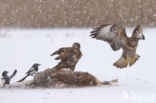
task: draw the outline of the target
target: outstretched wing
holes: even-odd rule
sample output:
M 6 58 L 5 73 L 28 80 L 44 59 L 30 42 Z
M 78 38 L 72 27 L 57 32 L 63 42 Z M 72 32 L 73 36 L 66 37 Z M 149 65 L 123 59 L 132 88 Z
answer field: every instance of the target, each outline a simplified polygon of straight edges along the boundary
M 101 26 L 96 28 L 91 32 L 91 36 L 92 38 L 96 38 L 98 40 L 102 40 L 108 42 L 113 50 L 116 51 L 120 49 L 123 45 L 125 45 L 126 42 L 128 37 L 127 37 L 126 33 L 125 28 L 122 27 L 118 25 L 114 24 L 115 25 L 101 25 Z
M 67 51 L 63 51 L 65 52 L 59 54 L 55 59 L 56 60 L 61 60 L 59 59 L 64 60 L 70 55 L 70 54 L 69 50 L 67 53 Z
M 58 56 L 54 59 L 57 60 L 61 60 L 59 59 L 63 60 L 67 58 L 70 54 L 72 51 L 72 47 L 67 47 L 65 48 L 61 48 L 53 53 L 51 56 L 58 54 Z
M 102 39 L 101 36 L 103 35 L 100 35 L 101 29 L 105 28 L 106 27 L 111 25 L 108 24 L 102 24 L 104 25 L 99 25 L 101 26 L 97 27 L 93 29 L 95 30 L 91 31 L 91 35 L 89 35 L 93 37 L 92 38 Z
M 60 54 L 67 51 L 67 50 L 71 48 L 72 47 L 68 47 L 64 48 L 61 48 L 50 55 L 52 56 L 58 54 Z

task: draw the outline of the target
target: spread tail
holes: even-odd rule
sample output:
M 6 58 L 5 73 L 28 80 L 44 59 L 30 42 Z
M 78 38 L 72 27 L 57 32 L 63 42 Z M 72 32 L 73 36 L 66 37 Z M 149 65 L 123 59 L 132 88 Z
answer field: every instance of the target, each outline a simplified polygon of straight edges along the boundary
M 125 59 L 125 58 L 121 56 L 113 65 L 114 66 L 121 69 L 127 67 L 129 61 L 127 60 L 129 59 Z
M 18 81 L 16 82 L 21 82 L 25 80 L 29 75 L 28 73 L 25 77 Z

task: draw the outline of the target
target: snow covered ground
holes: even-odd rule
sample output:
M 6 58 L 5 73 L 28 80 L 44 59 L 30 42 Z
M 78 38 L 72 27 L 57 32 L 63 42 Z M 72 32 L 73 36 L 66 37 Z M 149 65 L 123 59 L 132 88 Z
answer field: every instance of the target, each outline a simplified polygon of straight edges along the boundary
M 110 47 L 106 42 L 100 41 L 93 39 L 89 36 L 91 29 L 67 29 L 35 30 L 5 29 L 0 29 L 0 74 L 5 70 L 9 71 L 10 75 L 16 68 L 18 70 L 17 75 L 12 79 L 11 83 L 15 84 L 17 80 L 21 79 L 30 67 L 36 62 L 41 64 L 39 71 L 42 71 L 47 68 L 50 68 L 56 65 L 58 61 L 55 61 L 53 57 L 49 55 L 56 50 L 61 47 L 71 46 L 73 42 L 80 42 L 83 55 L 82 59 L 77 63 L 76 71 L 85 71 L 89 72 L 97 77 L 100 81 L 115 79 L 119 79 L 119 82 L 110 86 L 89 87 L 81 88 L 74 88 L 52 89 L 22 89 L 12 88 L 6 89 L 0 87 L 0 103 L 156 103 L 156 62 L 155 58 L 156 48 L 155 44 L 156 42 L 156 28 L 145 28 L 144 32 L 146 39 L 145 41 L 140 41 L 138 46 L 137 52 L 141 57 L 136 63 L 135 65 L 130 68 L 129 67 L 121 70 L 114 67 L 111 65 L 121 56 L 122 50 L 116 52 L 112 51 Z M 131 35 L 133 28 L 129 28 L 127 31 L 128 35 Z M 26 79 L 31 80 L 32 76 Z

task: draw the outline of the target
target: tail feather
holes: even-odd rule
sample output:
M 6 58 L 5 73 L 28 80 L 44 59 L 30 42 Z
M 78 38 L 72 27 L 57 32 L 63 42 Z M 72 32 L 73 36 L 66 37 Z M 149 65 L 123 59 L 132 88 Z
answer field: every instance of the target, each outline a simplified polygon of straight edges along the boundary
M 121 69 L 127 67 L 128 63 L 128 59 L 125 59 L 125 58 L 121 56 L 113 65 L 114 66 Z
M 29 75 L 28 73 L 25 77 L 18 81 L 16 82 L 21 82 L 25 80 Z
M 10 77 L 10 79 L 14 77 L 16 75 L 17 71 L 16 68 L 13 73 Z

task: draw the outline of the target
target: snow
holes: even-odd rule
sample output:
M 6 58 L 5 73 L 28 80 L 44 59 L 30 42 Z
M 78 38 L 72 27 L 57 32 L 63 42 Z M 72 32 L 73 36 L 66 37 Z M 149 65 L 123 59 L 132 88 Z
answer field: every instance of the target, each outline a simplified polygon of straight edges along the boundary
M 134 66 L 123 69 L 117 69 L 111 65 L 121 56 L 122 50 L 116 52 L 112 51 L 109 45 L 105 42 L 99 40 L 93 39 L 89 36 L 92 29 L 88 28 L 89 29 L 42 29 L 44 30 L 37 29 L 35 30 L 31 29 L 27 30 L 13 29 L 0 29 L 0 74 L 5 70 L 9 71 L 9 75 L 16 69 L 18 70 L 17 75 L 12 79 L 11 84 L 15 85 L 17 80 L 21 79 L 27 71 L 34 63 L 38 63 L 42 64 L 39 69 L 39 71 L 43 71 L 47 68 L 50 68 L 56 65 L 58 61 L 55 61 L 53 56 L 51 58 L 50 54 L 59 48 L 64 47 L 71 46 L 73 42 L 80 42 L 83 55 L 82 59 L 79 62 L 76 67 L 76 71 L 86 71 L 96 76 L 100 81 L 115 79 L 119 79 L 119 82 L 114 84 L 110 86 L 86 87 L 82 88 L 72 88 L 52 89 L 40 89 L 42 88 L 35 89 L 13 88 L 0 88 L 0 103 L 45 103 L 95 103 L 156 103 L 156 74 L 155 58 L 156 48 L 155 44 L 156 36 L 156 28 L 144 28 L 144 34 L 147 40 L 139 42 L 139 46 L 136 52 L 141 56 Z M 131 35 L 133 28 L 128 28 L 127 32 L 129 36 Z M 30 77 L 26 80 L 30 80 L 34 77 Z M 1 82 L 0 86 L 2 86 Z

